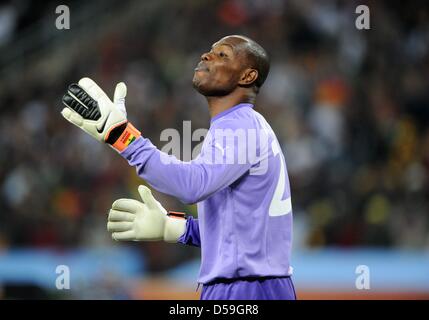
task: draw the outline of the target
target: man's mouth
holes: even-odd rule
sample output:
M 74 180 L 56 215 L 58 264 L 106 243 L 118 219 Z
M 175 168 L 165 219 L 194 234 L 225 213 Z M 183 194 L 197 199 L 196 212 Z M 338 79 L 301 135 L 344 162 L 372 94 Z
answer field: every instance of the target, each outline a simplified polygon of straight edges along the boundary
M 209 70 L 209 69 L 204 63 L 200 62 L 194 70 L 195 71 L 203 71 L 208 72 Z

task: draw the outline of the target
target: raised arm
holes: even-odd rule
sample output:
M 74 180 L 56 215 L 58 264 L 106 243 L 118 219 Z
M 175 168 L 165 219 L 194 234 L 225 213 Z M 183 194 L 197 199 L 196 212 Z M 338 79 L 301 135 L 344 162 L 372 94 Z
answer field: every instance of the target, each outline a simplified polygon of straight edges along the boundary
M 235 181 L 250 169 L 251 165 L 247 160 L 240 163 L 237 161 L 228 161 L 227 156 L 227 150 L 233 150 L 231 156 L 237 157 L 239 153 L 245 152 L 243 146 L 239 146 L 233 142 L 229 145 L 223 145 L 217 142 L 215 138 L 208 138 L 207 146 L 200 156 L 196 159 L 189 162 L 183 162 L 172 156 L 160 151 L 147 139 L 141 137 L 120 154 L 128 161 L 130 165 L 135 167 L 139 176 L 144 179 L 153 187 L 159 191 L 173 196 L 185 203 L 196 203 L 205 199 L 215 192 L 228 186 Z
M 246 144 L 247 140 L 243 144 L 230 139 L 224 144 L 223 139 L 217 139 L 215 135 L 205 140 L 205 151 L 195 160 L 188 162 L 182 162 L 174 157 L 160 151 L 147 139 L 141 136 L 140 132 L 127 120 L 124 101 L 126 93 L 126 86 L 122 83 L 118 85 L 112 102 L 104 92 L 95 82 L 88 78 L 83 78 L 76 84 L 72 84 L 63 98 L 64 107 L 62 114 L 66 119 L 98 140 L 106 142 L 128 160 L 129 164 L 136 167 L 139 176 L 143 178 L 152 186 L 159 191 L 176 197 L 185 203 L 195 203 L 203 200 L 215 192 L 228 186 L 249 170 L 251 166 L 250 161 L 241 162 L 236 160 L 247 156 Z M 246 124 L 220 120 L 217 129 L 233 131 L 237 129 L 243 130 Z M 234 156 L 233 161 L 228 161 L 228 156 Z

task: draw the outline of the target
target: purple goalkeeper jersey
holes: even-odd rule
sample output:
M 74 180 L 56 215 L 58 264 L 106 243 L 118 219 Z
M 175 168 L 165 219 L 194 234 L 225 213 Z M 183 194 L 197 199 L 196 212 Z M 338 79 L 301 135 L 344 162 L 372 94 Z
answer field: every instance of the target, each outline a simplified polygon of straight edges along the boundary
M 186 203 L 198 203 L 198 219 L 188 219 L 186 231 L 178 241 L 182 243 L 201 246 L 202 259 L 199 279 L 199 283 L 208 283 L 217 279 L 230 279 L 247 277 L 286 276 L 292 273 L 290 263 L 292 232 L 292 211 L 290 187 L 285 160 L 277 139 L 272 129 L 262 115 L 253 110 L 253 104 L 239 104 L 211 118 L 210 127 L 202 145 L 200 154 L 193 161 L 183 162 L 172 156 L 158 150 L 149 140 L 142 137 L 133 142 L 121 155 L 132 165 L 136 167 L 138 174 L 157 190 L 175 197 Z

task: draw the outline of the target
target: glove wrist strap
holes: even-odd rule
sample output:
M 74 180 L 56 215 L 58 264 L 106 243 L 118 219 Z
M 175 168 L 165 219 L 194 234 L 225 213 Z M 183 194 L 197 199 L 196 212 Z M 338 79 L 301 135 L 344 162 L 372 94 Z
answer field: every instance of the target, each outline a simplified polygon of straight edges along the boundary
M 182 212 L 173 211 L 169 211 L 166 215 L 172 218 L 181 219 L 186 219 L 186 214 Z
M 130 122 L 128 122 L 125 128 L 119 137 L 114 143 L 111 143 L 112 147 L 118 151 L 118 152 L 122 152 L 124 150 L 135 140 L 139 137 L 141 136 L 141 135 L 140 131 L 135 128 Z

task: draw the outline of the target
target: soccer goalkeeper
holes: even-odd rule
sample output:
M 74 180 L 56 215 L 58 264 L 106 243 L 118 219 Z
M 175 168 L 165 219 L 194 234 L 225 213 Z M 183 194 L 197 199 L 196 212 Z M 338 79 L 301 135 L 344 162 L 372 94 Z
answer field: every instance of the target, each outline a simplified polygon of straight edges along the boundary
M 262 115 L 253 110 L 256 97 L 269 72 L 269 59 L 264 49 L 254 41 L 245 36 L 226 36 L 214 44 L 209 52 L 203 54 L 195 70 L 193 81 L 194 88 L 207 99 L 211 122 L 199 156 L 190 162 L 182 162 L 174 157 L 160 151 L 127 120 L 125 108 L 126 86 L 122 83 L 117 85 L 112 102 L 96 83 L 87 78 L 81 79 L 78 84 L 72 84 L 63 98 L 64 107 L 62 114 L 69 121 L 97 139 L 107 143 L 136 168 L 138 175 L 147 181 L 156 190 L 176 197 L 185 203 L 198 203 L 198 219 L 175 212 L 167 212 L 146 187 L 139 186 L 141 201 L 130 199 L 119 199 L 113 203 L 108 219 L 108 229 L 114 239 L 120 241 L 160 241 L 174 242 L 201 247 L 202 259 L 199 280 L 203 285 L 201 299 L 296 299 L 295 292 L 291 278 L 292 270 L 290 262 L 292 231 L 292 209 L 289 182 L 285 161 L 275 134 Z

